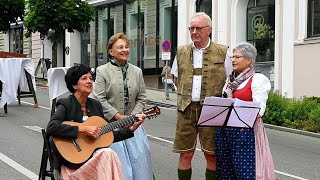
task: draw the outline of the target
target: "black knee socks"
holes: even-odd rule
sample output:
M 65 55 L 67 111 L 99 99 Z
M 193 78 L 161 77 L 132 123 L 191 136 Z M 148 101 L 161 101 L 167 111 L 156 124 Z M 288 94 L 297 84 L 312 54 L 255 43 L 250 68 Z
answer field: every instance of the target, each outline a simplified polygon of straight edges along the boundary
M 207 180 L 216 180 L 216 171 L 211 170 L 207 169 L 206 170 L 206 175 L 205 173 L 206 179 Z
M 182 170 L 178 169 L 178 176 L 179 180 L 191 180 L 192 171 L 191 167 L 190 169 L 184 170 Z
M 193 169 L 182 170 L 178 169 L 178 176 L 179 180 L 191 180 L 192 170 Z M 206 180 L 216 180 L 216 171 L 211 170 L 207 169 L 206 168 L 206 172 L 205 174 Z

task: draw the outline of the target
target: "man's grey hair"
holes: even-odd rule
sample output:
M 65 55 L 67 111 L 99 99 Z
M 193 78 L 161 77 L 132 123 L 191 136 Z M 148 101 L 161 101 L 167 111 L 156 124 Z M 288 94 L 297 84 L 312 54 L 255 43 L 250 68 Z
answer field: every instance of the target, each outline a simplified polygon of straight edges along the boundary
M 235 48 L 233 49 L 233 53 L 237 50 L 239 50 L 243 56 L 249 59 L 251 59 L 251 64 L 252 66 L 255 61 L 257 54 L 257 49 L 251 44 L 247 42 L 242 42 L 238 44 L 237 44 Z
M 210 15 L 209 17 L 206 13 L 202 12 L 198 12 L 194 14 L 191 18 L 191 20 L 195 18 L 200 16 L 201 17 L 202 17 L 206 20 L 207 24 L 207 25 L 211 27 L 212 25 L 212 21 L 210 17 Z

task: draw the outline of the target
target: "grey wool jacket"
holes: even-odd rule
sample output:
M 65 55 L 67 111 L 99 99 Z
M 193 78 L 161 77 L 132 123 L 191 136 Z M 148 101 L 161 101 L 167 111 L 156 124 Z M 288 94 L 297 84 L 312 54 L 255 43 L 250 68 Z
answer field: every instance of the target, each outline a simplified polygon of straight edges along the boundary
M 96 77 L 94 85 L 93 96 L 95 99 L 99 100 L 102 105 L 103 109 L 104 117 L 109 120 L 113 120 L 112 119 L 117 112 L 123 115 L 129 115 L 138 113 L 142 111 L 146 104 L 147 100 L 145 84 L 143 77 L 142 70 L 138 67 L 129 63 L 126 80 L 127 81 L 128 91 L 129 96 L 127 109 L 125 112 L 124 101 L 124 84 L 122 71 L 120 67 L 114 65 L 110 63 L 100 66 L 96 70 Z

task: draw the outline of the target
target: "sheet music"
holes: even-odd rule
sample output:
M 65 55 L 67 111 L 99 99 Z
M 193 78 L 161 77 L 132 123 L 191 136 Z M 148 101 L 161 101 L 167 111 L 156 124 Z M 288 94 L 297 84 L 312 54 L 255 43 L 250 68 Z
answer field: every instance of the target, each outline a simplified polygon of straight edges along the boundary
M 204 126 L 215 126 L 222 127 L 226 120 L 228 121 L 226 126 L 233 127 L 239 127 L 252 128 L 260 109 L 260 102 L 255 102 L 243 101 L 239 99 L 226 98 L 216 97 L 206 97 L 203 106 L 199 120 L 197 125 Z M 228 120 L 227 117 L 229 111 L 231 107 L 231 114 Z
M 245 101 L 238 99 L 234 99 L 234 108 L 231 113 L 228 121 L 227 126 L 234 127 L 241 127 L 252 128 L 260 109 L 260 102 L 255 102 Z
M 228 112 L 229 106 L 233 104 L 233 100 L 228 98 L 210 97 L 206 97 L 204 103 L 201 113 L 198 123 L 198 125 L 211 126 L 221 126 L 224 124 L 226 116 L 227 116 Z

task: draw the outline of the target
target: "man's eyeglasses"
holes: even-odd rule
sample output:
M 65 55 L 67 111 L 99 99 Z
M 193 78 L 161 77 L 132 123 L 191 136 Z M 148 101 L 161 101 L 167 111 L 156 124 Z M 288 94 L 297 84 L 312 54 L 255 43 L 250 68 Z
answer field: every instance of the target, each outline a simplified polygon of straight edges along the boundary
M 239 59 L 245 56 L 232 56 L 229 58 L 234 59 Z
M 209 27 L 211 26 L 204 26 L 202 27 L 188 27 L 189 31 L 192 32 L 195 30 L 198 32 L 198 31 L 202 31 L 203 28 Z

